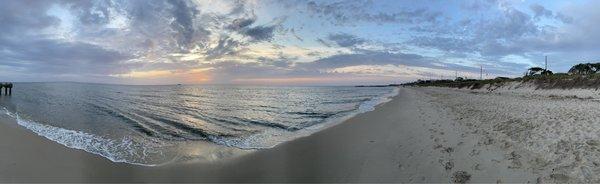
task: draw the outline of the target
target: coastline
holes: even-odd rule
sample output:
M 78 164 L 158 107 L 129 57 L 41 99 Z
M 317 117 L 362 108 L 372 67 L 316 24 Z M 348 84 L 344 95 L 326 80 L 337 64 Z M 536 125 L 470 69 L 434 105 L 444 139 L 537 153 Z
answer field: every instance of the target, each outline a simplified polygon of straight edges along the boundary
M 172 164 L 154 167 L 147 167 L 121 163 L 114 163 L 105 158 L 82 151 L 68 148 L 39 136 L 29 131 L 7 118 L 0 119 L 0 182 L 450 182 L 457 171 L 464 171 L 471 175 L 470 182 L 535 182 L 536 175 L 524 168 L 509 168 L 514 161 L 505 156 L 505 151 L 495 144 L 485 145 L 478 144 L 482 138 L 476 133 L 471 133 L 463 126 L 452 119 L 449 111 L 430 102 L 428 96 L 414 89 L 402 88 L 399 93 L 388 102 L 378 105 L 375 110 L 359 114 L 343 122 L 308 136 L 289 141 L 270 149 L 262 149 L 234 159 L 204 163 Z M 528 154 L 521 154 L 524 160 Z M 474 156 L 473 151 L 479 152 Z

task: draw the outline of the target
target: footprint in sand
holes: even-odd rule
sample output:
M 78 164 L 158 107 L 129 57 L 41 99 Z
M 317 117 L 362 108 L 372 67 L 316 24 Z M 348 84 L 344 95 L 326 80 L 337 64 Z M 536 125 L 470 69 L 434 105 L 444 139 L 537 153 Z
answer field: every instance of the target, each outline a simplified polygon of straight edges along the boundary
M 454 153 L 454 148 L 451 147 L 447 147 L 443 149 L 442 152 L 445 152 L 451 154 L 453 151 Z
M 473 156 L 472 157 L 480 154 L 481 150 L 479 150 L 473 149 L 469 154 L 469 156 Z
M 481 165 L 480 164 L 476 164 L 473 166 L 473 170 L 481 170 Z
M 511 165 L 507 167 L 510 169 L 522 168 L 522 164 L 520 160 L 520 159 L 522 156 L 518 154 L 514 151 L 512 151 L 507 157 L 508 160 L 511 160 Z
M 452 170 L 452 169 L 454 166 L 454 162 L 450 161 L 449 161 L 445 163 L 444 162 L 444 167 L 446 171 L 448 171 Z
M 453 173 L 452 179 L 453 183 L 466 183 L 470 180 L 471 176 L 470 174 L 465 171 L 457 171 Z

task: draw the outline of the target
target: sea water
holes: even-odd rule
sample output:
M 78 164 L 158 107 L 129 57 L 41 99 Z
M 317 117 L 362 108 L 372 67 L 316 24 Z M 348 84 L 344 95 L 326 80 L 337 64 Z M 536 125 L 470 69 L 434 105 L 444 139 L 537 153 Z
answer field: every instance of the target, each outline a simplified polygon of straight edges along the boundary
M 393 87 L 273 87 L 251 86 L 201 85 L 169 85 L 159 86 L 117 85 L 74 83 L 16 83 L 12 95 L 0 97 L 0 105 L 7 115 L 15 119 L 17 123 L 39 135 L 68 147 L 82 150 L 108 158 L 112 161 L 144 165 L 158 165 L 171 162 L 198 159 L 218 159 L 232 155 L 237 150 L 250 150 L 271 148 L 280 143 L 310 134 L 328 127 L 359 113 L 372 110 L 377 105 L 384 102 L 397 93 L 397 89 Z

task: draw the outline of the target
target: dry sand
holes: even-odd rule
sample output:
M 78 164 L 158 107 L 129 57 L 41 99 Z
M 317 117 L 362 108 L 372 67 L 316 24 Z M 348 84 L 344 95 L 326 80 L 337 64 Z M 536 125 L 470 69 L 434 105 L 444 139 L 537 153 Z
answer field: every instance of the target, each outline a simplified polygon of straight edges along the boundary
M 569 172 L 559 175 L 550 171 L 562 165 L 554 160 L 574 150 L 566 150 L 547 157 L 540 156 L 552 148 L 534 144 L 542 138 L 529 139 L 530 134 L 548 130 L 536 128 L 543 127 L 541 122 L 534 122 L 533 128 L 516 112 L 530 106 L 524 105 L 512 110 L 512 97 L 492 94 L 472 94 L 466 91 L 431 88 L 401 88 L 399 94 L 391 101 L 379 106 L 373 111 L 361 114 L 331 128 L 279 145 L 275 148 L 261 150 L 236 158 L 206 163 L 173 164 L 154 167 L 147 167 L 111 162 L 107 159 L 78 150 L 70 149 L 38 136 L 5 117 L 0 118 L 0 182 L 454 182 L 514 182 L 565 181 L 586 178 Z M 553 111 L 549 110 L 543 118 L 551 118 Z M 522 104 L 519 100 L 529 103 L 528 99 L 515 100 L 515 104 Z M 568 103 L 573 99 L 561 99 Z M 553 124 L 562 124 L 557 120 Z M 570 130 L 563 130 L 568 135 Z M 567 142 L 571 147 L 573 142 Z
M 482 135 L 491 142 L 500 143 L 505 151 L 514 153 L 510 156 L 516 156 L 522 164 L 520 167 L 528 170 L 538 175 L 537 182 L 577 182 L 596 183 L 600 182 L 600 150 L 600 123 L 597 116 L 600 110 L 600 102 L 598 98 L 598 91 L 593 89 L 549 90 L 538 90 L 533 87 L 521 84 L 513 84 L 493 90 L 479 90 L 475 91 L 463 90 L 452 90 L 445 88 L 423 88 L 418 90 L 432 97 L 431 100 L 440 106 L 449 108 L 458 119 L 456 120 L 466 126 L 475 133 Z M 530 155 L 525 157 L 524 153 Z

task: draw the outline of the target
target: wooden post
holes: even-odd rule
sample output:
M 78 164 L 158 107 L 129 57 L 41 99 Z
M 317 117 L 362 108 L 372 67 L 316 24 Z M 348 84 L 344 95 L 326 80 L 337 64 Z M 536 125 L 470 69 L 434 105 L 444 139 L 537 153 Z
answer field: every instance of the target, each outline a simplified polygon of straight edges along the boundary
M 12 90 L 13 84 L 12 83 L 8 83 L 8 95 L 12 95 Z

